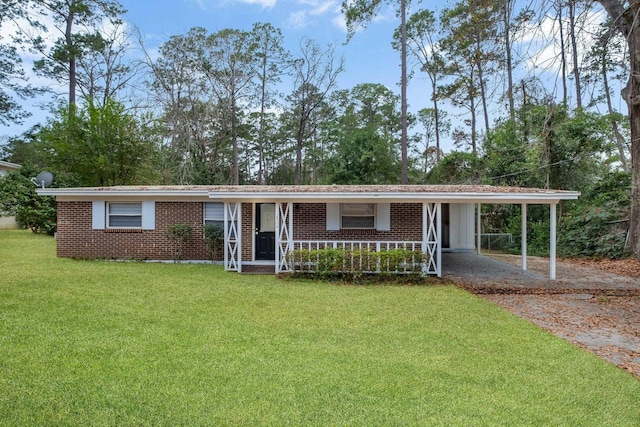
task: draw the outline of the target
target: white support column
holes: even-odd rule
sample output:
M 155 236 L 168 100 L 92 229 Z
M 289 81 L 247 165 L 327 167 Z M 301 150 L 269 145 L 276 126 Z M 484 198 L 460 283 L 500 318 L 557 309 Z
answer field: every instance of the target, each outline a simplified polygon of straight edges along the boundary
M 441 208 L 442 204 L 439 202 L 435 204 L 436 214 L 436 246 L 436 250 L 437 256 L 436 263 L 437 277 L 442 277 L 442 232 L 442 219 Z
M 422 251 L 423 253 L 427 252 L 428 245 L 427 241 L 428 237 L 428 205 L 425 201 L 422 205 Z
M 224 264 L 225 270 L 242 272 L 241 271 L 241 203 L 234 203 L 224 202 Z
M 236 221 L 237 223 L 236 227 L 237 239 L 237 271 L 242 273 L 242 212 L 242 203 L 238 202 L 236 204 L 236 217 L 237 215 Z
M 423 266 L 423 274 L 435 274 L 439 275 L 437 264 L 439 256 L 437 252 L 438 242 L 436 208 L 436 204 L 432 203 L 423 203 L 423 233 L 422 250 L 426 255 L 427 262 Z
M 421 251 L 423 254 L 428 253 L 428 205 L 425 201 L 422 205 L 422 242 Z M 423 262 L 422 269 L 422 274 L 424 275 L 428 274 L 429 266 L 428 264 Z
M 275 264 L 274 269 L 276 274 L 280 273 L 280 265 L 281 249 L 280 251 L 281 243 L 281 221 L 280 217 L 281 213 L 281 203 L 276 203 L 275 206 Z
M 556 279 L 556 231 L 557 223 L 556 212 L 557 204 L 553 203 L 554 204 L 550 204 L 550 277 L 551 281 Z
M 293 250 L 293 203 L 289 202 L 284 208 L 282 203 L 276 203 L 276 263 L 275 268 L 277 273 L 291 270 L 288 260 L 288 254 Z
M 521 206 L 521 252 L 522 270 L 525 271 L 527 270 L 527 204 L 523 203 Z
M 476 224 L 477 235 L 476 250 L 478 255 L 482 254 L 481 253 L 481 205 L 479 202 L 477 205 L 477 226 Z
M 229 209 L 228 206 L 228 202 L 223 202 L 223 221 L 224 219 L 223 228 L 223 266 L 226 271 L 230 270 L 228 261 L 229 259 L 229 217 L 228 213 Z

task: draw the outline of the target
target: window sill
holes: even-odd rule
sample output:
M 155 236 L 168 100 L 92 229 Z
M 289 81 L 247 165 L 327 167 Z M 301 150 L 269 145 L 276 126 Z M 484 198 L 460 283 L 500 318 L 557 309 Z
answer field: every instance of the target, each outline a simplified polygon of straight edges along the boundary
M 106 234 L 107 233 L 142 233 L 142 229 L 132 229 L 114 228 L 109 228 L 105 229 Z
M 351 236 L 356 235 L 373 235 L 375 234 L 377 230 L 373 228 L 369 229 L 341 229 L 339 234 Z

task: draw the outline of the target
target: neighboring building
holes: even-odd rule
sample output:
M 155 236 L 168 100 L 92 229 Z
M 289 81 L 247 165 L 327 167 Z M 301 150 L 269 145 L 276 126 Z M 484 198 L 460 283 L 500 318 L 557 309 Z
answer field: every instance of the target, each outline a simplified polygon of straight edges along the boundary
M 9 173 L 13 171 L 18 170 L 21 166 L 17 164 L 3 161 L 0 160 L 0 179 Z M 17 228 L 15 217 L 11 216 L 3 216 L 0 210 L 0 229 L 10 229 Z
M 6 175 L 10 172 L 13 171 L 18 170 L 21 166 L 17 164 L 4 161 L 0 161 L 0 178 L 1 178 Z
M 530 204 L 548 204 L 551 208 L 551 278 L 555 278 L 555 250 L 556 206 L 562 200 L 576 199 L 580 193 L 537 189 L 486 186 L 394 185 L 358 186 L 333 185 L 329 186 L 134 186 L 87 188 L 49 188 L 36 190 L 41 195 L 56 196 L 58 209 L 57 252 L 59 257 L 158 260 L 172 259 L 169 243 L 163 234 L 169 224 L 189 223 L 194 232 L 183 251 L 183 258 L 191 260 L 208 260 L 202 230 L 205 223 L 216 223 L 223 226 L 225 237 L 223 262 L 226 270 L 241 271 L 245 265 L 272 265 L 274 273 L 291 272 L 287 255 L 294 249 L 302 248 L 313 249 L 327 247 L 365 247 L 373 251 L 404 246 L 430 255 L 423 271 L 427 274 L 442 275 L 442 251 L 472 251 L 476 248 L 478 219 L 476 213 L 481 204 L 519 204 L 523 209 L 522 233 L 526 242 L 526 206 Z M 523 247 L 523 268 L 526 268 L 526 243 Z

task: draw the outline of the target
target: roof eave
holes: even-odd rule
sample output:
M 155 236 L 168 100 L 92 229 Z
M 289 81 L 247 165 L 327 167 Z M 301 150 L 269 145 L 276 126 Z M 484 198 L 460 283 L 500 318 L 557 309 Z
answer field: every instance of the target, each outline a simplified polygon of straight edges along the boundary
M 351 201 L 355 200 L 385 202 L 421 202 L 430 201 L 480 203 L 503 203 L 507 202 L 518 203 L 556 203 L 562 200 L 574 200 L 581 196 L 579 192 L 520 193 L 472 192 L 442 192 L 386 193 L 363 193 L 359 192 L 349 193 L 256 193 L 218 192 L 210 192 L 209 197 L 217 200 L 242 202 L 275 201 L 312 202 L 316 203 L 326 201 L 338 202 L 347 200 Z
M 4 161 L 0 161 L 0 166 L 2 166 L 8 169 L 14 169 L 16 170 L 21 168 L 21 165 L 9 162 Z
M 131 198 L 136 197 L 142 197 L 146 198 L 155 197 L 191 197 L 195 196 L 208 198 L 210 193 L 206 190 L 106 190 L 84 189 L 44 188 L 46 189 L 36 189 L 36 193 L 41 196 L 76 197 L 80 197 L 84 198 L 89 197 L 94 199 L 98 196 L 106 198 L 115 197 L 127 197 Z
M 234 191 L 220 192 L 207 189 L 124 189 L 110 190 L 91 188 L 45 188 L 36 190 L 37 194 L 44 196 L 55 196 L 62 200 L 87 200 L 123 198 L 128 199 L 143 198 L 185 200 L 191 200 L 195 198 L 205 200 L 209 199 L 233 202 L 286 202 L 311 203 L 357 201 L 367 201 L 385 203 L 398 202 L 413 203 L 432 202 L 453 203 L 457 202 L 474 203 L 526 203 L 537 204 L 557 203 L 562 200 L 574 200 L 581 196 L 579 192 L 560 191 L 538 192 L 404 192 L 240 192 Z

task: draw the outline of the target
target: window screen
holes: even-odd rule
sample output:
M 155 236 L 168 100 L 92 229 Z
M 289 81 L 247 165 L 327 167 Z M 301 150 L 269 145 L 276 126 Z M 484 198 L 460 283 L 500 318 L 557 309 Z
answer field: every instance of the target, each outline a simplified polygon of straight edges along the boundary
M 341 227 L 344 229 L 370 229 L 375 228 L 375 204 L 371 203 L 343 203 L 341 206 Z
M 224 225 L 224 204 L 220 202 L 206 202 L 204 205 L 204 225 L 217 225 L 222 228 Z
M 142 203 L 109 203 L 107 212 L 108 222 L 108 228 L 142 228 Z

